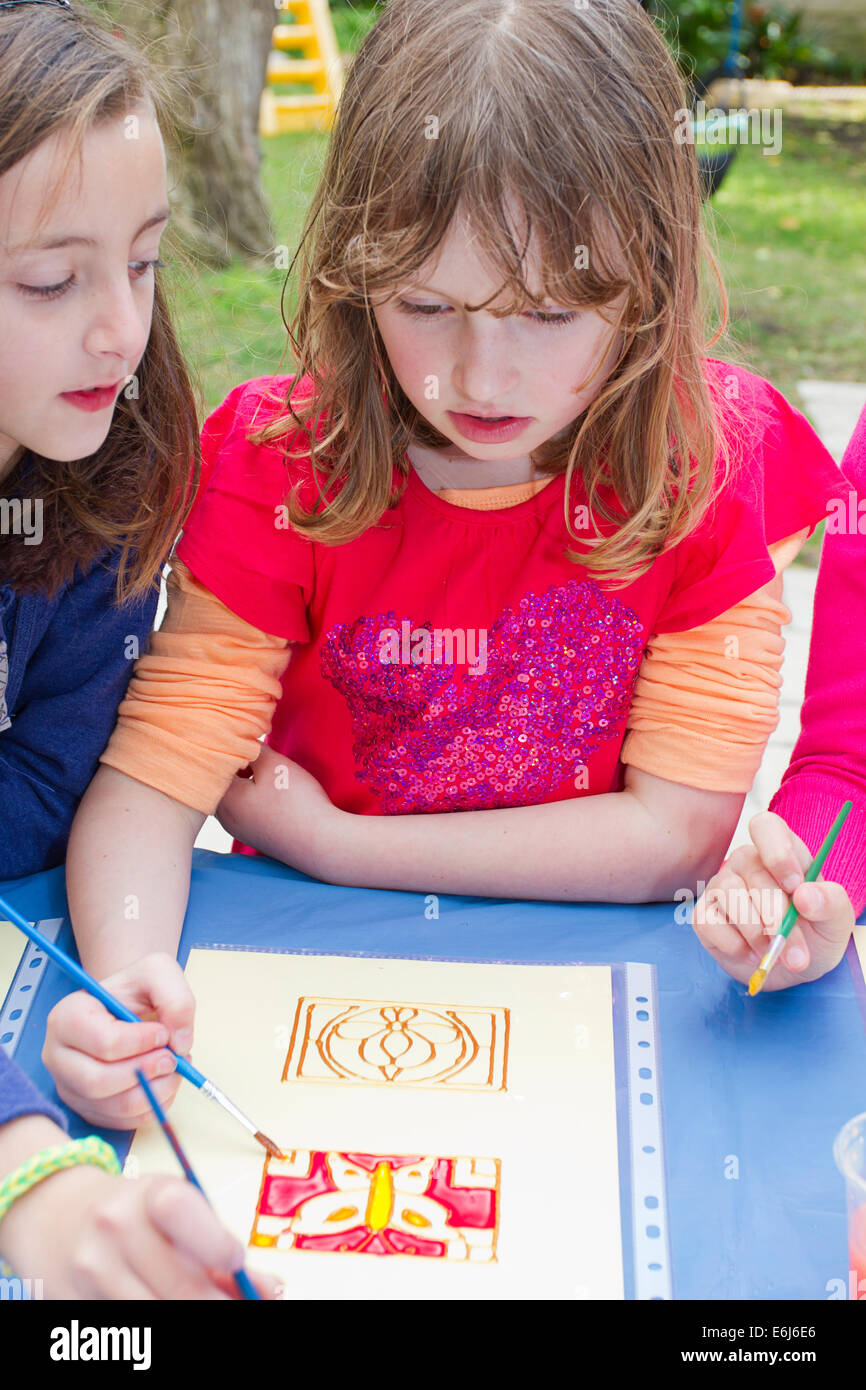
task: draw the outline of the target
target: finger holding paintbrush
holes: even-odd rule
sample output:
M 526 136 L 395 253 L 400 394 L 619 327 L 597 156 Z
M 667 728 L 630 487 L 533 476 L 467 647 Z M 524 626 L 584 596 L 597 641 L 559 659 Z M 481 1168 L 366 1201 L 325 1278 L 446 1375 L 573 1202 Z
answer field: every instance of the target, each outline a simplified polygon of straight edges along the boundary
M 146 1078 L 141 1071 L 136 1071 L 137 1081 L 143 1092 L 149 1105 L 180 1164 L 186 1178 L 201 1194 L 205 1201 L 209 1201 L 173 1128 Z M 261 1301 L 262 1295 L 245 1269 L 241 1267 L 233 1271 L 232 1277 L 238 1293 L 242 1299 L 252 1301 Z M 278 1281 L 271 1276 L 259 1276 L 265 1289 L 271 1297 L 279 1297 L 282 1291 Z
M 747 985 L 791 903 L 799 915 L 776 964 L 762 989 L 776 991 L 816 980 L 839 964 L 845 952 L 856 919 L 854 908 L 842 884 L 820 876 L 811 882 L 804 877 L 813 861 L 813 853 L 778 814 L 764 811 L 752 817 L 747 826 L 752 843 L 737 845 L 710 881 L 694 907 L 692 926 L 702 945 L 732 978 Z
M 56 1023 L 42 1056 L 48 1066 L 53 1059 L 63 1079 L 63 1063 L 82 1079 L 87 1088 L 82 1094 L 84 1099 L 110 1095 L 115 1102 L 111 1112 L 117 1118 L 95 1120 L 109 1127 L 132 1128 L 141 1106 L 140 1097 L 120 1080 L 128 1073 L 131 1058 L 133 1077 L 140 1060 L 142 1028 L 146 1034 L 149 1026 L 107 986 L 118 981 L 125 988 L 131 979 L 142 981 L 142 970 L 152 970 L 157 961 L 161 972 L 176 981 L 180 966 L 165 954 L 146 958 L 105 982 L 99 982 L 56 943 L 45 938 L 33 924 L 0 896 L 0 914 L 8 919 L 75 983 L 114 1018 L 135 1027 L 136 1041 L 131 1040 L 129 1030 L 111 1029 L 113 1055 L 101 1072 L 93 1069 L 91 1058 L 70 1056 L 77 1051 L 71 1039 L 58 1055 L 55 1046 L 57 1040 Z M 162 1058 L 152 1059 L 152 1065 L 169 1073 L 173 1069 L 240 1123 L 267 1152 L 278 1159 L 284 1155 L 276 1143 L 255 1126 L 254 1122 L 185 1056 L 166 1048 Z M 108 1034 L 98 1008 L 80 994 L 67 1008 L 77 1011 L 76 1044 L 87 1049 L 88 1036 L 101 1029 L 106 1038 Z M 91 1104 L 86 1110 L 66 1101 L 92 1122 L 97 1114 Z M 150 1003 L 156 1006 L 158 993 L 151 983 L 146 993 Z M 159 1025 L 150 1037 L 151 1047 L 158 1046 Z M 74 1095 L 77 1089 L 74 1082 L 65 1094 Z M 63 1013 L 60 1004 L 54 1012 Z M 115 1095 L 119 1085 L 122 1095 Z
M 60 1099 L 92 1124 L 102 1127 L 132 1129 L 152 1119 L 152 1113 L 135 1077 L 138 1068 L 147 1076 L 164 1108 L 170 1106 L 182 1081 L 172 1052 L 187 1058 L 193 1046 L 194 998 L 179 963 L 167 954 L 151 954 L 116 972 L 101 982 L 114 997 L 142 1020 L 138 1024 L 119 1019 L 85 989 L 66 995 L 48 1014 L 43 1060 L 54 1078 Z
M 793 901 L 789 906 L 770 945 L 750 979 L 748 987 L 750 997 L 757 994 L 764 986 L 770 973 L 781 955 L 797 920 L 798 913 Z M 806 884 L 812 884 L 817 879 L 823 865 L 833 846 L 852 807 L 852 801 L 846 801 L 843 805 L 814 859 L 807 869 L 804 876 Z

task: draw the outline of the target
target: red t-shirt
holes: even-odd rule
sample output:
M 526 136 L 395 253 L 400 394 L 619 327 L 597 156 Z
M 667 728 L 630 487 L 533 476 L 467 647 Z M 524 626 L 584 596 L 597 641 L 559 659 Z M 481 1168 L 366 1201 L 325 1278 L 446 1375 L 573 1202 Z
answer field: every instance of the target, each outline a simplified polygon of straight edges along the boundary
M 314 542 L 286 528 L 281 506 L 293 481 L 309 492 L 311 468 L 284 459 L 282 447 L 254 447 L 245 435 L 312 388 L 311 378 L 260 378 L 236 387 L 203 426 L 203 482 L 177 552 L 198 580 L 247 622 L 296 644 L 267 742 L 314 774 L 336 806 L 354 813 L 389 814 L 479 809 L 541 803 L 621 789 L 623 770 L 618 760 L 636 676 L 651 634 L 687 630 L 710 620 L 768 582 L 776 572 L 766 547 L 826 517 L 828 500 L 844 487 L 840 472 L 804 416 L 763 378 L 709 358 L 706 369 L 735 382 L 748 427 L 738 433 L 739 464 L 696 531 L 657 559 L 647 573 L 623 589 L 597 580 L 564 553 L 584 548 L 567 533 L 564 516 L 564 477 L 556 477 L 536 497 L 498 512 L 455 507 L 430 491 L 413 470 L 399 502 L 356 540 L 335 546 Z M 581 481 L 574 477 L 571 508 L 586 504 Z

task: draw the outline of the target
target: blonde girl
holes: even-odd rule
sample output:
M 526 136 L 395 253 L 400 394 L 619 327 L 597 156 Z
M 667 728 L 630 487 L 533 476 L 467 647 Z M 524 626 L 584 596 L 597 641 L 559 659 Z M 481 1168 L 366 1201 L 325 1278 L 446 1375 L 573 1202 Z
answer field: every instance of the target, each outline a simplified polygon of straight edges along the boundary
M 436 892 L 618 901 L 663 899 L 719 867 L 776 714 L 784 610 L 778 576 L 842 485 L 836 467 L 805 419 L 763 378 L 706 352 L 707 287 L 714 265 L 704 232 L 694 150 L 678 138 L 687 94 L 664 41 L 635 0 L 596 0 L 584 9 L 560 0 L 391 0 L 353 62 L 302 241 L 293 339 L 298 371 L 239 384 L 204 426 L 204 480 L 174 560 L 167 619 L 135 675 L 101 766 L 77 816 L 68 862 L 68 891 L 81 952 L 98 971 L 132 970 L 145 949 L 174 954 L 187 900 L 191 847 L 206 814 L 215 810 L 241 842 L 331 882 Z M 62 1094 L 90 1117 L 121 1124 L 134 1103 L 132 1046 L 119 1058 L 120 1026 L 72 998 L 54 1012 L 46 1054 Z M 121 904 L 131 891 L 141 904 L 139 921 L 125 922 Z

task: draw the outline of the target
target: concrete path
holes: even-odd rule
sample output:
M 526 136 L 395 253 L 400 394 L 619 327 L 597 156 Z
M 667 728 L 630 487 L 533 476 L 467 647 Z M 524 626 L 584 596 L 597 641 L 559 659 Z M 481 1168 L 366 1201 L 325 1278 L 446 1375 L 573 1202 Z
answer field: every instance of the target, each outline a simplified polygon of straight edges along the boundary
M 747 800 L 731 844 L 749 843 L 748 820 L 759 811 L 765 809 L 779 785 L 799 735 L 800 715 L 806 676 L 817 570 L 793 564 L 785 573 L 784 600 L 792 614 L 792 622 L 785 631 L 786 645 L 779 726 L 771 739 Z M 826 446 L 836 459 L 840 460 L 866 399 L 866 383 L 839 383 L 808 380 L 798 383 L 800 407 L 810 419 Z M 198 846 L 222 852 L 229 852 L 231 839 L 212 816 L 204 825 L 196 842 Z
M 810 419 L 823 442 L 836 461 L 840 462 L 861 412 L 866 402 L 866 383 L 832 382 L 810 379 L 797 382 L 797 390 L 801 400 L 795 403 Z

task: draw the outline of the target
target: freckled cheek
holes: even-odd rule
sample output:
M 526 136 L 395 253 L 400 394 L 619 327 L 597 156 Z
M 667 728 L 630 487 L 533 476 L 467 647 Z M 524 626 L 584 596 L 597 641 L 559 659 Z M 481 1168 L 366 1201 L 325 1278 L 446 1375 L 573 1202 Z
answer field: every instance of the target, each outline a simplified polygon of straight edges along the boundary
M 598 389 L 598 385 L 610 371 L 615 363 L 619 354 L 621 343 L 621 334 L 614 335 L 612 340 L 610 326 L 601 322 L 593 323 L 591 330 L 583 335 L 575 347 L 573 360 L 577 364 L 578 372 L 581 378 L 592 377 L 593 389 Z
M 435 351 L 415 334 L 398 328 L 382 334 L 386 350 L 392 369 L 403 387 L 411 397 L 423 395 L 426 378 L 445 369 L 448 365 L 443 360 L 441 347 Z
M 596 354 L 584 333 L 576 337 L 562 334 L 557 341 L 545 340 L 541 345 L 536 341 L 524 344 L 518 356 L 524 376 L 531 376 L 539 393 L 552 399 L 573 388 L 590 369 L 587 364 L 596 360 Z M 555 340 L 557 331 L 551 328 L 550 333 Z

